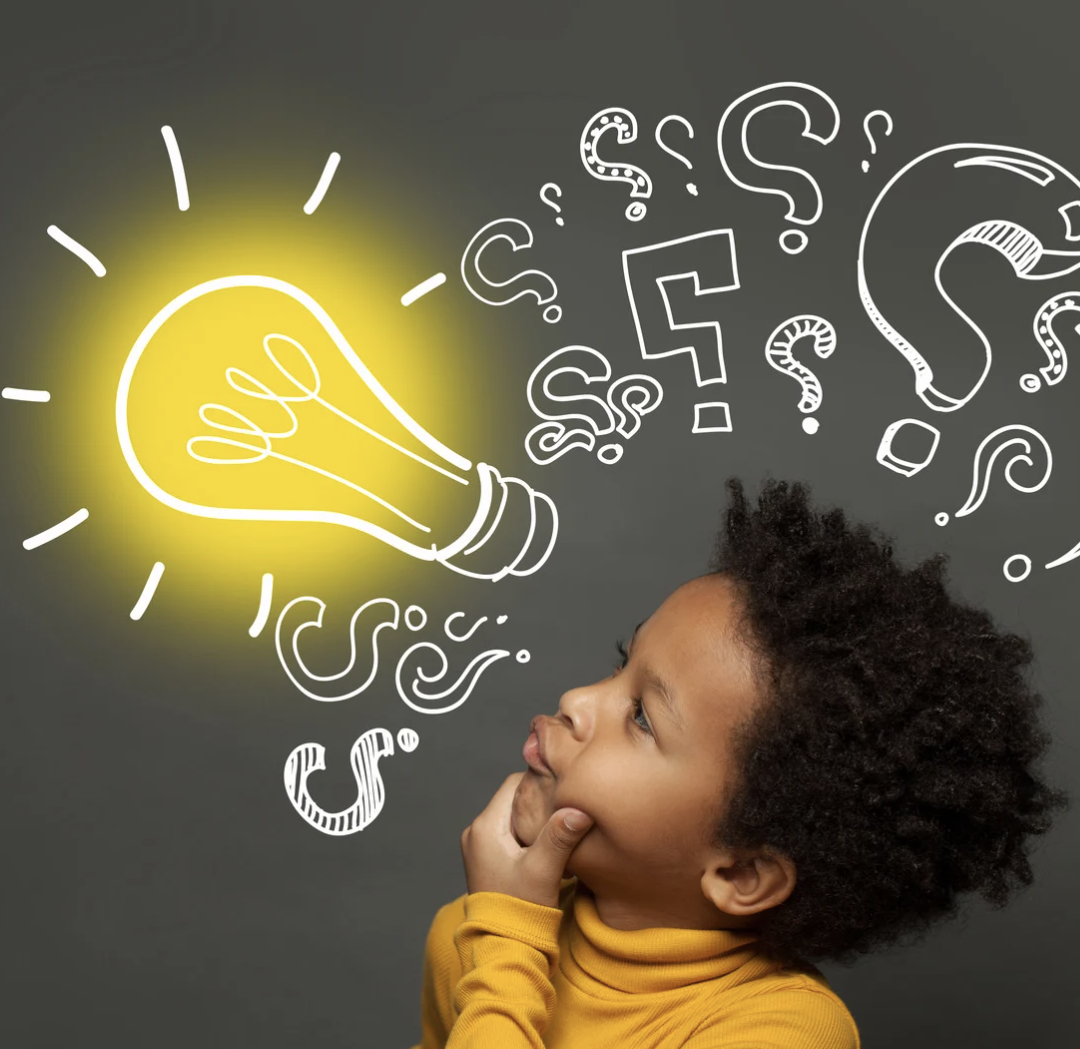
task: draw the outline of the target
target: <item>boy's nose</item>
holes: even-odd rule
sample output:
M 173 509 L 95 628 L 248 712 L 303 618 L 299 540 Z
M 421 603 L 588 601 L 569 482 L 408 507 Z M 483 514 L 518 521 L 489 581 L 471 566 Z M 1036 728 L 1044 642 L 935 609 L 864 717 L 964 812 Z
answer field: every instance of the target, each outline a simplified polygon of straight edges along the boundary
M 582 687 L 566 691 L 560 699 L 558 715 L 571 729 L 572 733 L 576 739 L 583 740 L 587 738 L 592 729 L 595 718 L 596 700 L 594 687 Z

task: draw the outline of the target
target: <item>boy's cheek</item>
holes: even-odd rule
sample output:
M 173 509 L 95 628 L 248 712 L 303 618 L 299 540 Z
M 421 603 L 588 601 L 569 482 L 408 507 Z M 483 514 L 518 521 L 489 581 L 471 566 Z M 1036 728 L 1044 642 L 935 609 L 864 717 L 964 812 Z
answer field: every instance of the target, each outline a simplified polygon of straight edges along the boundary
M 604 881 L 602 876 L 608 865 L 607 848 L 602 836 L 603 832 L 594 825 L 572 852 L 565 866 L 564 877 L 576 876 L 586 884 Z

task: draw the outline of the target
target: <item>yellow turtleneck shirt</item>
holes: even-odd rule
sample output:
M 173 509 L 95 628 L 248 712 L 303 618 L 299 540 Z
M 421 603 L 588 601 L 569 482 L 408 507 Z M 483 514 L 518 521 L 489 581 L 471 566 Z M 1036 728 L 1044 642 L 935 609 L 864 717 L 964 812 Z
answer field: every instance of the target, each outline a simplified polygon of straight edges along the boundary
M 859 1035 L 851 1014 L 814 966 L 787 970 L 755 951 L 753 931 L 656 928 L 623 932 L 602 923 L 590 892 L 573 878 L 562 882 L 558 908 L 546 907 L 500 893 L 480 892 L 460 897 L 437 912 L 427 939 L 422 984 L 422 1042 L 415 1049 L 745 1049 L 860 1049 Z

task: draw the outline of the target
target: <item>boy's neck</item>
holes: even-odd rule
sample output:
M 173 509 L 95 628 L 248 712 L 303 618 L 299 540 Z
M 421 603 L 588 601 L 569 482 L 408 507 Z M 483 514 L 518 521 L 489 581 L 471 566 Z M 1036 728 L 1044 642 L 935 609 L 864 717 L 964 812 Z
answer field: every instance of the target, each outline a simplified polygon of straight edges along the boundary
M 578 891 L 584 891 L 593 898 L 598 916 L 605 925 L 623 931 L 636 931 L 653 928 L 679 928 L 709 930 L 741 930 L 754 926 L 754 916 L 731 915 L 720 910 L 702 895 L 699 907 L 696 900 L 690 907 L 671 907 L 660 903 L 644 905 L 636 900 L 632 902 L 611 897 L 598 896 L 579 880 Z

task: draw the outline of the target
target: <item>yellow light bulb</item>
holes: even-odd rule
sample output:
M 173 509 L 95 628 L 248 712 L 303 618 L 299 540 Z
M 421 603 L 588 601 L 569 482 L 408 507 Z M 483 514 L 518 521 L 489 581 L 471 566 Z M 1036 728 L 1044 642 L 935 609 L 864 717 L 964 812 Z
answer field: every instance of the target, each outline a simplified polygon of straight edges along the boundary
M 161 309 L 139 335 L 122 368 L 116 399 L 116 429 L 125 461 L 142 487 L 165 505 L 190 515 L 227 520 L 331 523 L 364 532 L 417 559 L 442 562 L 455 572 L 485 580 L 533 573 L 548 559 L 557 535 L 558 513 L 550 497 L 484 463 L 475 463 L 447 447 L 410 416 L 373 375 L 323 308 L 301 288 L 271 277 L 246 275 L 217 278 L 188 289 Z M 211 399 L 220 391 L 228 403 Z

